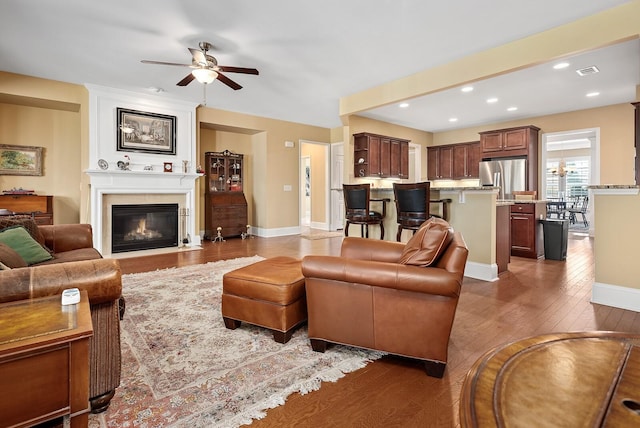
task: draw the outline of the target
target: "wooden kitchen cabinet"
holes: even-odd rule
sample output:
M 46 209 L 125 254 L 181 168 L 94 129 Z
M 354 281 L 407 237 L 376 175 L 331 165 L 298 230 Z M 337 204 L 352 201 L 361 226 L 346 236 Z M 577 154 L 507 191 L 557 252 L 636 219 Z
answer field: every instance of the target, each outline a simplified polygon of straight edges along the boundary
M 453 145 L 453 152 L 452 179 L 462 179 L 479 178 L 480 146 L 480 142 L 473 142 L 469 143 L 464 143 Z
M 428 158 L 427 167 L 428 180 L 447 179 L 453 179 L 453 146 L 447 145 L 443 146 L 427 147 L 427 154 Z
M 528 126 L 488 131 L 480 133 L 480 141 L 482 157 L 484 159 L 503 157 L 524 156 L 537 156 L 537 145 L 540 128 L 531 125 Z
M 205 239 L 214 239 L 217 235 L 217 228 L 221 227 L 221 233 L 223 237 L 239 236 L 246 232 L 248 222 L 247 203 L 243 191 L 244 164 L 242 154 L 237 154 L 227 150 L 223 152 L 205 152 L 205 170 L 207 187 L 205 197 Z
M 405 178 L 409 178 L 409 142 L 406 140 L 390 140 L 390 176 L 403 179 Z
M 36 223 L 40 225 L 53 225 L 53 196 L 47 195 L 23 194 L 4 194 L 0 196 L 0 208 L 6 209 L 13 212 L 21 214 L 28 214 L 32 215 Z
M 408 146 L 409 140 L 407 140 L 370 133 L 359 133 L 354 135 L 354 177 L 404 178 L 408 178 Z
M 541 258 L 544 254 L 544 246 L 542 224 L 537 220 L 546 218 L 546 202 L 534 202 L 532 203 L 517 203 L 511 206 L 510 211 L 510 219 L 511 251 L 511 255 L 515 256 L 531 258 Z
M 427 148 L 427 175 L 429 180 L 446 179 L 458 179 L 479 178 L 480 146 L 480 142 L 470 142 L 448 145 L 435 146 Z

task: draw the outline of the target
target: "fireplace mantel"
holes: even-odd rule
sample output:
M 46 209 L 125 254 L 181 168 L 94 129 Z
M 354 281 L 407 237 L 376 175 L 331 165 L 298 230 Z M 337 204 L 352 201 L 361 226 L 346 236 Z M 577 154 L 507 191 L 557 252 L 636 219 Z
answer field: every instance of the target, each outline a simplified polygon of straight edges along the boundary
M 91 192 L 91 224 L 94 231 L 94 247 L 104 254 L 108 252 L 103 237 L 104 228 L 107 222 L 103 215 L 104 201 L 104 195 L 133 195 L 137 194 L 152 195 L 179 194 L 184 196 L 183 206 L 189 214 L 187 224 L 187 232 L 191 240 L 190 245 L 200 245 L 200 237 L 195 225 L 195 182 L 202 174 L 192 173 L 145 171 L 101 170 L 86 170 L 85 173 L 90 176 Z

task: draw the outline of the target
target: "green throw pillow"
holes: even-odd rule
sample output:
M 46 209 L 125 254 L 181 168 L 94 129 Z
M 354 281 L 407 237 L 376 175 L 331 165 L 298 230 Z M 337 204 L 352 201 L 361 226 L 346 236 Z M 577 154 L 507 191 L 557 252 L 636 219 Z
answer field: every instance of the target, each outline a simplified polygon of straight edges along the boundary
M 34 240 L 28 232 L 21 226 L 11 227 L 0 231 L 0 242 L 5 244 L 17 252 L 24 260 L 29 265 L 46 261 L 52 259 L 51 254 L 44 249 L 38 242 Z

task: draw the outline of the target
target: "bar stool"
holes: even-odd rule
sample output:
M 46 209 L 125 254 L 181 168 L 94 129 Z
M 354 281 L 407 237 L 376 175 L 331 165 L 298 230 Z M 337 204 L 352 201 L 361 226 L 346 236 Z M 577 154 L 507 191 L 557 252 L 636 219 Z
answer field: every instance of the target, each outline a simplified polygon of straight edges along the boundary
M 400 242 L 403 229 L 411 230 L 415 233 L 420 227 L 431 215 L 429 214 L 430 192 L 430 182 L 421 182 L 419 183 L 408 183 L 404 184 L 398 183 L 393 183 L 393 187 L 397 214 L 397 222 L 398 226 L 396 240 Z
M 368 226 L 372 224 L 380 226 L 381 234 L 380 239 L 384 240 L 384 226 L 383 222 L 386 215 L 386 202 L 390 202 L 389 198 L 381 199 L 370 199 L 370 184 L 343 184 L 343 191 L 346 214 L 346 224 L 344 230 L 346 236 L 348 236 L 348 231 L 350 224 L 357 224 L 361 225 L 361 236 L 369 238 Z M 372 211 L 370 208 L 370 202 L 382 202 L 382 212 Z

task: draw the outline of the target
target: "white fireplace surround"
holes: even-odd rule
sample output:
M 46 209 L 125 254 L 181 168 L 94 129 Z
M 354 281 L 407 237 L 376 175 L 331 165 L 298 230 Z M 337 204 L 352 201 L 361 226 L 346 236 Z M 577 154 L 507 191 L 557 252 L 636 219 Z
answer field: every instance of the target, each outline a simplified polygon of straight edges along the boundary
M 94 85 L 86 85 L 89 92 L 89 168 L 85 171 L 90 178 L 90 219 L 94 234 L 94 247 L 106 255 L 111 253 L 111 205 L 123 203 L 179 203 L 179 243 L 184 237 L 182 228 L 186 229 L 191 246 L 199 246 L 201 238 L 196 229 L 195 183 L 200 174 L 195 173 L 197 157 L 195 139 L 195 118 L 196 104 L 159 96 Z M 175 143 L 175 154 L 171 155 L 142 152 L 125 152 L 117 149 L 117 108 L 122 108 L 174 116 L 176 120 Z M 118 169 L 117 162 L 126 160 L 129 164 L 129 170 Z M 164 162 L 173 163 L 173 172 L 163 172 Z M 184 208 L 188 214 L 185 226 L 180 215 Z M 98 169 L 100 159 L 106 161 L 106 170 Z M 184 161 L 188 162 L 187 172 L 182 171 Z
M 197 246 L 201 244 L 200 236 L 196 230 L 195 217 L 195 181 L 201 175 L 193 173 L 169 173 L 149 171 L 140 172 L 136 171 L 115 171 L 87 170 L 86 172 L 91 178 L 91 222 L 94 232 L 94 247 L 106 255 L 111 255 L 111 244 L 109 240 L 111 233 L 111 223 L 109 198 L 121 198 L 121 203 L 135 203 L 136 199 L 143 203 L 150 203 L 158 201 L 166 202 L 168 199 L 179 204 L 179 210 L 186 209 L 187 216 L 186 227 L 190 246 Z M 180 234 L 179 239 L 181 243 L 184 237 L 180 227 Z M 176 194 L 177 199 L 169 199 Z M 181 222 L 180 216 L 177 221 Z

